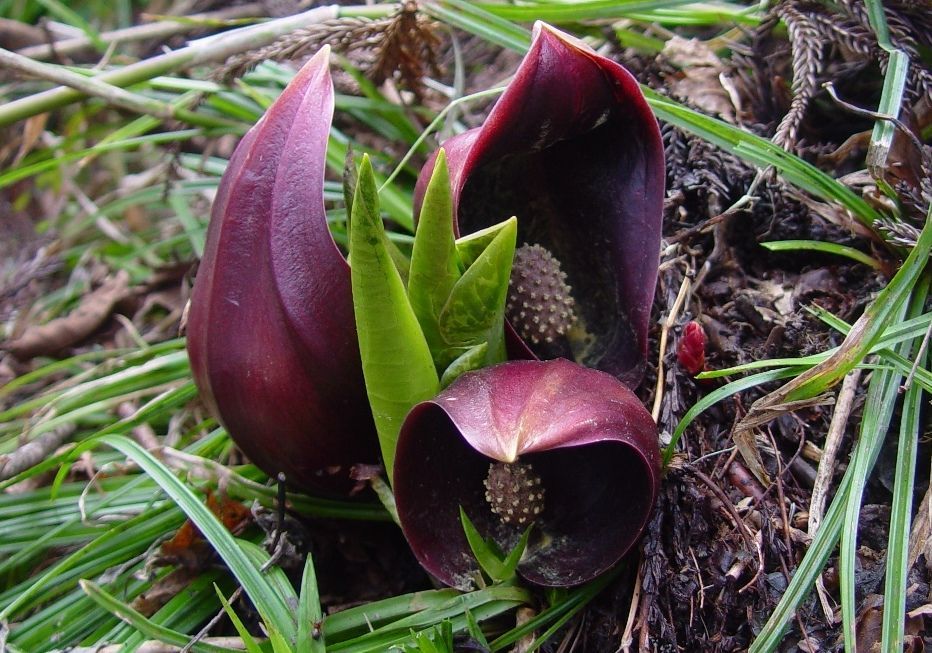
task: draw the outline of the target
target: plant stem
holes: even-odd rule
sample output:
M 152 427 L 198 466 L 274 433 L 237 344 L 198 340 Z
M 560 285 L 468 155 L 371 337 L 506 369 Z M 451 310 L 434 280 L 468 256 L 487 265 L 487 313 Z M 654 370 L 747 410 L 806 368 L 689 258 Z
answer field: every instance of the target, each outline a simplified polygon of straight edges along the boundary
M 256 2 L 214 11 L 179 17 L 165 17 L 153 22 L 101 33 L 99 38 L 109 45 L 114 45 L 143 40 L 163 40 L 169 37 L 193 31 L 214 27 L 227 21 L 253 17 L 267 17 L 266 3 Z M 18 50 L 18 54 L 37 60 L 46 60 L 56 56 L 69 56 L 94 48 L 93 42 L 88 37 L 76 37 L 50 43 L 31 46 Z
M 171 107 L 163 102 L 130 92 L 94 77 L 89 77 L 60 66 L 38 62 L 19 54 L 0 48 L 0 64 L 25 75 L 54 82 L 71 88 L 87 96 L 99 97 L 111 104 L 137 113 L 150 115 L 163 119 L 173 118 Z
M 344 16 L 379 13 L 389 15 L 398 9 L 395 4 L 388 4 L 369 7 L 340 7 L 336 5 L 324 6 L 294 15 L 260 24 L 232 30 L 210 38 L 197 41 L 184 48 L 153 57 L 125 67 L 100 74 L 94 79 L 118 87 L 124 87 L 184 68 L 226 59 L 233 55 L 268 45 L 283 35 L 300 28 Z M 86 94 L 74 89 L 61 87 L 32 95 L 6 104 L 0 108 L 0 128 L 37 114 L 53 110 L 82 99 Z

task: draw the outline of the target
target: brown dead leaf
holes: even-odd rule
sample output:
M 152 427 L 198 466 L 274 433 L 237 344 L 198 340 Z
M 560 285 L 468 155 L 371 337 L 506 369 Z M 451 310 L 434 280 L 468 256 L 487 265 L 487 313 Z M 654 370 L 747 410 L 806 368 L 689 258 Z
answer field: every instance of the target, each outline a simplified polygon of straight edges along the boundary
M 24 121 L 25 126 L 23 130 L 18 150 L 10 166 L 14 166 L 21 162 L 24 157 L 32 150 L 44 130 L 50 113 L 43 113 L 31 117 Z
M 679 75 L 668 82 L 671 93 L 681 99 L 686 100 L 700 109 L 712 115 L 716 115 L 731 123 L 735 122 L 736 108 L 729 93 L 722 83 L 721 78 L 725 71 L 721 61 L 708 45 L 697 39 L 686 39 L 675 35 L 666 44 L 661 54 L 680 69 Z
M 30 327 L 19 337 L 6 343 L 1 347 L 11 352 L 20 362 L 42 355 L 52 355 L 86 338 L 102 325 L 110 315 L 117 304 L 131 294 L 128 272 L 122 270 L 108 278 L 95 290 L 82 298 L 78 307 L 66 316 L 54 319 L 45 324 Z
M 880 650 L 884 603 L 884 595 L 872 594 L 865 598 L 855 623 L 857 646 L 857 650 L 867 653 Z
M 150 589 L 134 599 L 131 605 L 135 609 L 147 617 L 151 616 L 167 603 L 171 599 L 180 592 L 196 577 L 196 573 L 184 567 L 176 569 L 152 585 Z
M 747 430 L 735 431 L 733 438 L 736 446 L 744 462 L 748 469 L 761 484 L 766 487 L 770 486 L 771 480 L 763 464 L 761 454 L 756 442 L 756 437 L 752 429 L 745 429 Z
M 179 529 L 172 538 L 161 545 L 159 557 L 152 564 L 163 566 L 175 564 L 192 571 L 198 571 L 205 568 L 212 555 L 212 549 L 199 530 L 189 518 Z M 212 492 L 208 492 L 206 504 L 210 510 L 232 534 L 239 534 L 252 520 L 251 512 L 244 504 L 226 497 L 217 498 Z

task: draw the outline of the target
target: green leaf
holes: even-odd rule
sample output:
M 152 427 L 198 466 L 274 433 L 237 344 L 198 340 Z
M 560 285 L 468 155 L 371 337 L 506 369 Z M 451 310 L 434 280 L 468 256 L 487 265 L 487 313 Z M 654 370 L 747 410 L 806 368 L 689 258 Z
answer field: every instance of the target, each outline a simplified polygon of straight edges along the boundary
M 215 590 L 224 610 L 244 644 L 248 653 L 262 653 L 262 649 L 246 628 L 233 609 L 221 590 L 215 585 Z
M 416 403 L 432 398 L 439 392 L 440 384 L 429 348 L 407 296 L 402 280 L 385 245 L 385 233 L 379 212 L 378 195 L 373 171 L 368 156 L 364 156 L 360 167 L 353 205 L 350 238 L 352 255 L 351 274 L 354 308 L 365 382 L 386 469 L 391 479 L 397 438 L 405 416 Z
M 414 241 L 408 285 L 408 298 L 420 324 L 439 371 L 447 367 L 451 361 L 448 343 L 441 336 L 439 321 L 441 312 L 461 274 L 455 242 L 453 226 L 453 205 L 445 153 L 442 148 L 438 153 L 432 175 L 426 190 Z
M 844 256 L 879 270 L 882 266 L 878 260 L 863 252 L 854 248 L 829 242 L 813 240 L 786 240 L 765 242 L 760 245 L 771 251 L 817 251 L 835 255 Z
M 465 268 L 472 265 L 489 246 L 502 230 L 508 227 L 508 221 L 504 221 L 459 238 L 456 242 L 457 253 L 461 262 Z
M 440 316 L 439 323 L 441 335 L 448 346 L 459 349 L 473 346 L 488 341 L 487 365 L 505 360 L 504 325 L 504 311 L 517 236 L 517 219 L 513 217 L 504 222 L 492 241 L 468 268 L 454 286 Z
M 450 363 L 441 376 L 441 387 L 446 387 L 464 373 L 481 368 L 485 363 L 488 358 L 488 342 L 484 342 L 468 349 Z
M 320 603 L 315 569 L 312 556 L 308 553 L 305 564 L 301 585 L 298 613 L 298 636 L 295 653 L 325 653 L 325 641 L 322 627 L 323 615 Z
M 515 577 L 517 567 L 525 551 L 533 525 L 529 525 L 515 546 L 504 559 L 499 555 L 498 548 L 491 540 L 486 540 L 478 531 L 462 507 L 460 507 L 460 516 L 467 542 L 482 570 L 495 582 L 502 582 L 507 581 Z

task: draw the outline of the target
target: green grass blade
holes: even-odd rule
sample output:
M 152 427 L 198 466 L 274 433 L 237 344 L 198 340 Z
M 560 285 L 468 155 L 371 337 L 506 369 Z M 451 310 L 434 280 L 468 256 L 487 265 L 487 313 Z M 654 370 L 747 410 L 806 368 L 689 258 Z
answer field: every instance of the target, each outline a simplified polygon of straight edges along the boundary
M 798 375 L 801 369 L 797 367 L 790 367 L 758 373 L 729 383 L 717 389 L 705 396 L 692 406 L 680 420 L 676 426 L 670 442 L 664 450 L 663 459 L 663 465 L 668 464 L 672 458 L 678 441 L 688 427 L 697 416 L 716 403 L 736 393 L 764 383 Z
M 219 588 L 215 586 L 215 591 L 225 613 L 231 622 L 243 642 L 246 649 L 247 653 L 263 653 L 262 649 L 246 628 L 224 595 Z
M 530 46 L 530 32 L 523 28 L 493 14 L 474 3 L 463 0 L 444 0 L 440 2 L 424 3 L 423 8 L 426 14 L 451 26 L 459 28 L 476 35 L 490 42 L 523 54 Z
M 847 502 L 842 532 L 839 559 L 840 588 L 843 622 L 842 626 L 846 650 L 858 651 L 856 636 L 857 609 L 856 600 L 857 556 L 857 536 L 863 493 L 874 461 L 863 457 L 857 459 L 850 470 L 853 477 L 850 495 Z M 913 314 L 921 312 L 928 294 L 930 277 L 926 276 L 916 287 L 911 298 L 911 305 L 898 312 L 896 316 L 902 319 L 907 310 Z M 877 443 L 870 445 L 879 450 L 887 433 L 887 428 L 861 430 L 860 439 L 875 439 Z M 868 392 L 868 400 L 865 405 L 862 425 L 870 420 L 874 411 L 879 411 L 880 407 L 871 403 L 872 396 Z M 897 374 L 891 383 L 898 393 L 901 375 Z M 912 342 L 901 344 L 902 352 L 908 354 L 912 348 Z M 888 391 L 885 398 L 894 405 L 896 395 Z M 908 437 L 918 437 L 920 431 L 918 427 Z M 900 610 L 897 618 L 902 619 L 905 610 Z M 883 408 L 892 411 L 892 406 Z M 905 414 L 900 420 L 905 420 Z
M 160 462 L 136 443 L 122 436 L 111 435 L 100 438 L 99 443 L 113 447 L 136 462 L 181 508 L 215 549 L 239 581 L 257 609 L 276 624 L 291 624 L 291 630 L 285 634 L 294 640 L 296 622 L 293 615 L 282 598 L 262 575 L 230 533 L 184 483 L 179 480 Z
M 83 579 L 80 583 L 82 589 L 92 600 L 131 625 L 135 628 L 149 637 L 181 648 L 189 643 L 190 637 L 154 623 L 134 609 L 106 592 L 93 582 Z M 200 642 L 193 646 L 190 650 L 201 653 L 229 653 L 228 649 Z
M 823 199 L 841 204 L 855 215 L 859 221 L 872 228 L 875 221 L 880 218 L 880 214 L 850 189 L 812 165 L 778 147 L 768 140 L 717 119 L 706 116 L 667 98 L 646 87 L 642 87 L 649 104 L 659 118 L 696 135 L 736 155 L 754 165 L 761 167 L 773 166 L 787 181 Z
M 846 375 L 854 366 L 861 362 L 893 321 L 893 315 L 907 300 L 927 263 L 932 245 L 932 208 L 930 208 L 925 225 L 916 244 L 901 267 L 884 289 L 878 294 L 854 325 L 835 355 L 792 382 L 786 389 L 786 401 L 792 401 L 813 397 L 824 391 Z
M 855 248 L 823 241 L 807 240 L 786 240 L 784 241 L 773 241 L 760 243 L 763 247 L 771 251 L 783 252 L 788 251 L 813 251 L 846 257 L 869 266 L 880 271 L 882 267 L 878 260 Z
M 105 52 L 107 48 L 107 43 L 101 38 L 100 33 L 79 14 L 59 0 L 34 0 L 40 5 L 46 9 L 51 15 L 81 30 L 86 35 L 93 45 L 96 50 L 101 53 Z
M 677 5 L 691 4 L 694 0 L 596 0 L 567 3 L 540 3 L 527 5 L 479 3 L 476 6 L 498 17 L 513 21 L 528 22 L 539 20 L 558 24 L 600 19 L 616 19 L 628 16 L 634 12 L 640 12 Z
M 312 556 L 309 552 L 306 559 L 301 584 L 299 599 L 297 640 L 295 653 L 325 653 L 325 635 L 322 628 L 323 614 L 320 603 L 316 574 Z
M 841 536 L 849 504 L 855 495 L 861 496 L 855 487 L 857 475 L 872 468 L 877 459 L 892 418 L 903 374 L 897 370 L 881 369 L 873 373 L 869 386 L 859 434 L 849 465 L 820 527 L 779 602 L 749 649 L 749 653 L 769 653 L 776 650 L 783 642 L 785 630 L 797 609 L 809 594 L 816 579 L 822 571 Z M 900 345 L 900 350 L 908 353 L 912 343 L 907 342 Z M 845 581 L 843 570 L 841 574 L 843 584 L 853 582 L 853 576 Z
M 876 121 L 872 133 L 867 159 L 868 168 L 876 178 L 881 178 L 885 176 L 888 155 L 893 144 L 896 126 L 889 118 L 897 119 L 900 114 L 908 76 L 909 58 L 905 52 L 895 47 L 890 39 L 889 29 L 881 0 L 865 0 L 869 22 L 875 33 L 878 43 L 889 55 L 887 63 L 882 91 L 877 113 L 883 116 Z
M 914 382 L 905 395 L 900 423 L 899 440 L 896 461 L 895 480 L 889 529 L 886 568 L 881 650 L 885 653 L 898 653 L 904 650 L 904 640 L 909 548 L 913 493 L 917 461 L 918 441 L 922 428 L 921 414 L 922 404 L 922 389 Z M 920 365 L 924 365 L 928 359 L 927 355 Z

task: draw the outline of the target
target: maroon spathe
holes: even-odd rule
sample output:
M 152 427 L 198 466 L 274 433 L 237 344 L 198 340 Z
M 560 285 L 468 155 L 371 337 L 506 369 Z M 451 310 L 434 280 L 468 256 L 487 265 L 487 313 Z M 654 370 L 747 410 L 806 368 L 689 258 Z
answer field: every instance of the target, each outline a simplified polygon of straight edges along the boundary
M 377 443 L 362 376 L 351 296 L 349 266 L 329 233 L 323 199 L 325 157 L 333 106 L 333 90 L 328 67 L 329 48 L 322 49 L 300 71 L 259 122 L 244 136 L 228 165 L 214 202 L 205 250 L 196 279 L 188 319 L 188 349 L 194 377 L 203 398 L 251 460 L 271 476 L 283 471 L 291 484 L 307 489 L 341 492 L 352 486 L 348 476 L 350 465 L 377 461 Z
M 506 552 L 517 543 L 521 530 L 502 523 L 489 507 L 483 483 L 493 462 L 529 464 L 542 481 L 544 508 L 535 525 L 528 550 L 517 570 L 527 580 L 544 586 L 570 586 L 590 580 L 616 563 L 638 539 L 651 512 L 659 486 L 660 460 L 656 425 L 636 396 L 613 376 L 560 359 L 549 361 L 513 361 L 464 375 L 433 400 L 419 404 L 408 415 L 399 438 L 394 471 L 395 498 L 401 525 L 414 553 L 424 567 L 446 584 L 467 590 L 477 569 L 459 518 L 460 506 L 484 536 L 494 538 Z
M 540 243 L 554 254 L 567 272 L 585 337 L 579 337 L 567 354 L 582 364 L 614 374 L 633 388 L 641 381 L 647 350 L 647 329 L 658 267 L 664 187 L 664 157 L 658 125 L 635 80 L 621 65 L 599 55 L 579 40 L 542 23 L 535 24 L 532 44 L 514 77 L 482 126 L 444 142 L 451 178 L 458 233 L 468 234 L 514 215 L 518 217 L 519 243 Z M 416 197 L 417 207 L 433 166 L 431 160 L 420 175 Z M 530 356 L 530 351 L 512 334 L 512 354 Z

